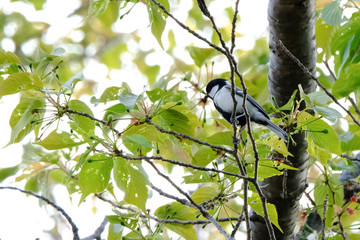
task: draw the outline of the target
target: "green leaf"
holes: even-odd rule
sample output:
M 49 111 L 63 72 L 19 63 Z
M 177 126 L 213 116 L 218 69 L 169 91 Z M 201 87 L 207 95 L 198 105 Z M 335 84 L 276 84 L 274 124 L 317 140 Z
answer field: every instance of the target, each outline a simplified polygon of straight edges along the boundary
M 4 50 L 0 49 L 0 67 L 7 64 L 19 64 L 21 63 L 19 58 L 13 53 L 8 51 L 6 53 Z
M 127 84 L 123 82 L 121 87 L 114 87 L 116 86 L 106 88 L 100 97 L 100 102 L 105 103 L 109 102 L 110 101 L 118 100 L 119 96 L 119 95 L 130 92 L 131 90 Z
M 120 103 L 118 104 L 116 104 L 106 109 L 106 111 L 108 111 L 119 114 L 123 114 L 123 113 L 127 112 L 127 109 L 124 104 Z
M 320 63 L 324 60 L 324 56 L 325 56 L 325 60 L 330 60 L 328 59 L 332 56 L 331 53 L 331 41 L 334 35 L 334 34 L 338 28 L 338 26 L 330 25 L 326 23 L 320 18 L 316 21 L 316 39 L 317 47 L 322 49 L 322 52 L 318 53 L 317 60 L 318 63 Z
M 110 223 L 108 229 L 108 235 L 107 240 L 117 240 L 122 239 L 122 236 L 124 228 L 125 227 L 120 224 L 116 224 Z
M 343 22 L 344 18 L 343 17 L 343 10 L 341 6 L 340 5 L 340 1 L 335 0 L 326 6 L 325 7 L 322 11 L 322 19 L 327 23 L 331 25 L 338 25 Z
M 76 114 L 72 114 L 72 117 L 74 122 L 79 128 L 73 129 L 83 136 L 83 137 L 88 138 L 94 135 L 95 128 L 95 124 L 93 120 L 87 117 Z M 83 113 L 85 113 L 93 117 L 93 114 L 90 108 L 83 102 L 79 100 L 71 100 L 68 104 L 69 109 L 77 111 Z
M 173 202 L 160 207 L 155 211 L 154 215 L 162 219 L 176 219 L 186 221 L 192 220 L 196 220 L 195 215 L 195 210 L 194 210 L 189 207 L 177 202 Z M 198 239 L 195 231 L 193 225 L 188 224 L 166 223 L 163 225 L 170 230 L 178 234 L 184 238 L 190 240 L 194 240 Z
M 191 196 L 193 200 L 197 203 L 201 203 L 213 198 L 219 195 L 220 191 L 219 186 L 218 184 L 213 183 L 207 186 L 201 187 L 194 192 Z
M 323 180 L 319 179 L 317 179 L 315 184 L 314 193 L 314 199 L 317 206 L 323 206 L 326 195 L 328 195 L 328 199 L 330 204 L 332 204 L 334 203 L 332 197 L 330 196 L 331 194 L 331 192 L 329 188 L 324 184 Z
M 110 0 L 99 0 L 95 1 L 91 1 L 90 4 L 88 12 L 89 17 L 90 16 L 97 16 L 104 12 L 107 8 L 109 3 L 110 3 Z
M 262 181 L 263 179 L 275 176 L 283 175 L 283 172 L 279 170 L 272 164 L 272 165 L 262 163 L 260 164 L 259 165 L 259 181 Z M 252 172 L 254 171 L 253 167 L 254 167 L 253 163 L 252 165 L 248 165 L 247 169 L 251 170 Z
M 314 117 L 308 113 L 302 112 L 298 118 L 299 123 L 304 126 L 308 132 L 309 136 L 314 142 L 318 146 L 327 150 L 332 153 L 336 154 L 340 156 L 342 152 L 341 149 L 338 137 L 332 127 L 330 126 L 324 121 L 319 118 Z
M 150 101 L 154 103 L 155 102 L 158 100 L 163 98 L 166 94 L 166 92 L 159 88 L 156 88 L 150 91 L 146 91 L 147 96 L 149 97 Z
M 192 164 L 198 166 L 204 167 L 208 165 L 211 161 L 215 159 L 217 156 L 218 155 L 216 151 L 212 150 L 213 149 L 207 146 L 201 146 L 195 154 L 194 153 Z
M 62 92 L 65 92 L 69 91 L 71 95 L 74 91 L 75 87 L 78 82 L 83 80 L 84 77 L 82 72 L 74 74 L 69 80 L 68 80 L 63 84 L 60 86 L 65 90 Z
M 175 107 L 167 109 L 154 117 L 153 120 L 155 123 L 168 130 L 171 130 L 192 136 L 194 135 L 195 128 L 198 123 L 198 119 L 194 113 L 190 109 L 183 105 L 180 106 L 175 103 L 168 103 Z
M 57 183 L 64 185 L 67 189 L 67 190 L 70 195 L 74 193 L 79 191 L 78 186 L 78 181 L 73 178 L 69 178 L 68 175 L 68 173 L 65 173 L 64 170 L 57 168 L 53 169 L 52 169 L 49 174 L 49 178 Z
M 28 134 L 36 128 L 36 124 L 43 116 L 45 111 L 43 111 L 45 107 L 45 102 L 43 98 L 28 95 L 21 96 L 19 104 L 16 106 L 11 115 L 9 123 L 12 129 L 11 134 L 10 140 L 8 144 L 11 144 L 19 142 Z
M 109 183 L 110 178 L 110 174 L 113 167 L 113 162 L 112 158 L 104 154 L 95 154 L 89 158 L 83 165 L 79 174 L 78 175 L 78 179 L 79 185 L 82 195 L 79 204 L 83 202 L 84 200 L 89 194 L 94 193 L 101 192 L 105 190 Z
M 136 144 L 140 146 L 142 146 L 148 148 L 153 148 L 152 144 L 148 140 L 145 136 L 137 134 L 133 134 L 131 135 L 124 135 L 123 134 L 122 139 L 124 142 L 128 142 Z
M 337 98 L 346 97 L 352 92 L 360 88 L 360 80 L 359 82 L 360 76 L 360 65 L 358 64 L 353 64 L 346 67 L 346 69 L 341 74 L 340 76 L 333 86 L 333 90 L 332 91 L 333 95 Z
M 259 142 L 267 145 L 274 149 L 276 152 L 280 153 L 286 157 L 289 156 L 293 156 L 288 150 L 286 145 L 284 141 L 280 139 L 276 136 L 274 136 L 269 139 L 260 140 L 256 140 Z
M 147 186 L 149 183 L 148 177 L 146 173 L 142 167 L 139 163 L 132 163 L 132 162 L 122 158 L 114 158 L 114 168 L 113 172 L 115 181 L 120 190 L 121 190 L 125 193 L 124 200 L 128 203 L 139 207 L 142 211 L 146 212 L 146 204 L 148 196 L 148 191 Z
M 335 109 L 328 107 L 314 106 L 313 108 L 316 113 L 324 117 L 330 121 L 334 123 L 337 119 L 342 118 L 342 116 L 340 112 Z
M 341 135 L 340 134 L 341 148 L 343 152 L 351 152 L 356 150 L 360 150 L 360 136 L 351 132 L 347 132 Z
M 214 134 L 209 137 L 206 138 L 205 141 L 211 144 L 216 145 L 222 145 L 233 146 L 232 138 L 233 136 L 233 132 L 231 131 L 228 131 L 224 132 L 219 132 Z
M 43 9 L 43 5 L 45 4 L 46 0 L 30 0 L 30 2 L 32 2 L 36 10 L 40 10 Z
M 334 201 L 338 206 L 341 206 L 343 204 L 344 196 L 344 192 L 343 185 L 339 178 L 337 174 L 332 174 L 328 176 L 328 183 L 330 186 L 335 198 Z
M 120 69 L 121 67 L 121 62 L 120 55 L 125 52 L 128 51 L 127 44 L 123 42 L 120 43 L 114 46 L 111 46 L 105 51 L 103 53 L 100 57 L 101 61 L 108 67 L 112 69 Z
M 130 93 L 124 93 L 120 95 L 119 94 L 118 98 L 121 103 L 125 105 L 124 106 L 129 110 L 132 110 L 137 102 L 140 100 L 141 96 L 140 94 L 140 96 Z
M 259 215 L 263 217 L 264 217 L 264 211 L 262 205 L 261 200 L 258 194 L 257 193 L 253 193 L 251 197 L 249 199 L 249 204 L 254 211 Z M 282 232 L 283 232 L 278 222 L 278 216 L 275 205 L 270 203 L 267 203 L 266 206 L 267 208 L 270 221 Z
M 20 72 L 18 73 L 14 73 L 8 76 L 6 80 L 0 81 L 0 96 L 3 96 L 17 93 L 23 91 L 31 89 L 39 89 L 43 87 L 42 81 L 40 79 L 36 74 L 34 74 L 26 72 Z
M 285 105 L 281 106 L 278 110 L 284 111 L 286 110 L 291 111 L 294 107 L 294 105 L 296 101 L 296 95 L 298 91 L 296 90 L 295 90 L 292 95 L 291 97 Z
M 31 176 L 27 181 L 24 188 L 25 190 L 35 192 L 35 193 L 39 191 L 39 185 L 38 176 Z
M 153 35 L 157 40 L 162 49 L 163 48 L 164 48 L 161 40 L 162 34 L 166 24 L 165 16 L 161 10 L 151 1 L 147 1 L 147 6 L 149 17 L 149 19 L 151 27 L 151 31 Z M 167 0 L 163 0 L 158 2 L 165 4 L 167 3 L 167 9 L 169 9 L 168 1 Z
M 191 46 L 192 47 L 188 47 L 187 49 L 191 57 L 194 61 L 197 66 L 200 67 L 207 61 L 208 61 L 214 56 L 218 55 L 220 53 L 213 48 L 202 48 Z
M 52 152 L 46 151 L 41 147 L 37 146 L 30 142 L 29 143 L 23 146 L 23 153 L 22 158 L 24 163 L 35 162 L 42 162 L 54 164 L 58 163 L 58 162 L 61 157 L 61 153 L 56 151 L 57 152 Z
M 20 165 L 15 165 L 17 166 L 6 168 L 0 168 L 0 182 L 1 182 L 7 178 L 16 174 L 20 168 Z
M 76 142 L 72 139 L 72 135 L 70 133 L 64 132 L 59 132 L 59 133 L 55 130 L 49 134 L 44 140 L 35 143 L 43 147 L 48 150 L 54 150 L 74 147 L 82 144 L 86 142 Z
M 334 60 L 335 66 L 335 70 L 338 76 L 341 76 L 342 71 L 349 65 L 354 63 L 358 63 L 360 59 L 360 12 L 355 12 L 347 23 L 341 26 L 334 36 L 331 42 L 331 52 L 335 59 Z
M 189 184 L 194 183 L 198 183 L 211 182 L 210 172 L 201 171 L 197 171 L 193 173 L 191 175 L 183 176 L 184 182 L 184 183 Z
M 317 106 L 324 106 L 332 103 L 334 101 L 323 91 L 318 91 L 310 93 L 309 92 L 308 96 L 310 100 L 311 103 Z

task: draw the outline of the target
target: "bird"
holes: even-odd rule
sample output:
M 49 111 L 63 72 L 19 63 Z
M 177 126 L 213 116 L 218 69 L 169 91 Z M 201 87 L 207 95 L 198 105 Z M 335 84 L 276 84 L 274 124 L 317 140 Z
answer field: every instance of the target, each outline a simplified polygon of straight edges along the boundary
M 206 88 L 206 92 L 205 99 L 211 98 L 217 111 L 221 114 L 226 121 L 232 124 L 232 115 L 234 108 L 234 104 L 233 99 L 231 93 L 231 87 L 226 79 L 218 78 L 212 80 L 207 84 Z M 246 108 L 250 118 L 250 121 L 262 125 L 266 127 L 277 135 L 286 142 L 288 141 L 288 134 L 281 128 L 271 121 L 269 116 L 257 101 L 249 95 L 247 95 L 246 100 Z M 237 125 L 240 125 L 240 131 L 242 131 L 246 124 L 246 118 L 245 113 L 243 107 L 243 100 L 244 94 L 242 89 L 235 87 L 235 92 L 237 104 L 236 109 L 235 117 Z

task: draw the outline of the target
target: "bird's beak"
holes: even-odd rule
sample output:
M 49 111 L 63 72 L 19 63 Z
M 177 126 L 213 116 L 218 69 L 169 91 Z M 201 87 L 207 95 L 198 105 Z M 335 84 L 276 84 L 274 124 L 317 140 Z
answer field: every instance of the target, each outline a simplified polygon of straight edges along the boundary
M 199 104 L 203 104 L 205 106 L 207 102 L 207 100 L 209 96 L 206 94 L 203 99 L 202 97 L 199 102 Z

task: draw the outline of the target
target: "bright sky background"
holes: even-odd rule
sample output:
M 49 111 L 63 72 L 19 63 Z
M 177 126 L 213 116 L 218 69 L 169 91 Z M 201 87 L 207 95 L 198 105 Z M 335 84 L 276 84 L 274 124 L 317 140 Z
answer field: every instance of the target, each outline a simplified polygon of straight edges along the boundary
M 38 237 L 42 240 L 51 239 L 44 231 L 49 230 L 54 226 L 55 222 L 48 218 L 54 213 L 52 207 L 39 207 L 37 198 L 27 197 L 22 193 L 8 190 L 0 190 L 0 197 L 1 201 L 0 208 L 0 240 L 34 239 Z M 52 26 L 44 37 L 44 41 L 57 47 L 62 47 L 68 50 L 67 46 L 61 45 L 58 40 L 60 36 L 67 35 L 73 38 L 82 38 L 82 33 L 74 29 L 82 23 L 83 19 L 76 17 L 67 18 L 74 8 L 79 5 L 79 0 L 48 0 L 45 10 L 37 11 L 22 2 L 10 2 L 10 0 L 1 0 L 0 9 L 6 12 L 20 12 L 30 20 L 47 22 Z M 254 41 L 260 37 L 267 36 L 267 0 L 241 0 L 239 9 L 241 22 L 236 30 L 244 36 L 237 41 L 237 48 L 248 49 L 252 48 Z M 111 208 L 106 204 L 97 204 L 104 209 L 97 209 L 97 213 L 90 217 L 89 210 L 92 206 L 92 198 L 88 199 L 78 207 L 79 196 L 74 196 L 73 206 L 64 187 L 59 187 L 55 191 L 59 205 L 66 210 L 80 229 L 79 233 L 81 238 L 88 236 L 98 227 L 105 214 L 111 214 Z M 11 167 L 21 162 L 22 152 L 22 144 L 28 140 L 3 148 L 9 141 L 11 132 L 8 123 L 11 113 L 18 102 L 18 96 L 4 96 L 0 101 L 0 110 L 1 114 L 0 123 L 1 128 L 0 149 L 0 168 Z M 143 37 L 141 48 L 148 49 L 155 48 L 160 49 L 155 39 L 150 33 L 146 8 L 139 3 L 130 14 L 113 26 L 116 31 L 125 33 L 140 29 L 139 35 Z M 86 78 L 95 80 L 106 79 L 107 69 L 101 64 L 94 60 L 89 60 L 86 67 L 83 71 Z M 159 51 L 146 60 L 161 63 L 162 68 L 166 72 L 171 62 L 165 52 Z M 110 73 L 110 77 L 114 79 L 121 79 L 134 73 L 129 62 L 129 66 L 121 70 L 116 70 Z M 189 1 L 181 1 L 181 6 L 171 12 L 180 19 L 184 19 L 184 14 L 178 11 L 183 8 L 190 9 Z M 9 38 L 0 40 L 0 47 L 8 51 L 15 50 L 12 42 Z M 62 239 L 72 239 L 72 233 L 64 220 L 59 226 L 64 229 Z M 212 4 L 210 10 L 221 24 L 222 16 L 216 16 L 216 9 L 221 8 L 221 1 L 217 1 L 217 5 Z M 177 28 L 177 35 L 181 36 L 184 32 L 169 18 L 166 27 Z M 99 94 L 107 87 L 115 84 L 111 81 L 97 85 Z M 2 185 L 10 184 L 23 188 L 23 183 L 14 183 L 14 178 L 9 178 Z M 35 48 L 30 41 L 25 50 L 30 52 Z M 191 39 L 185 38 L 176 42 L 186 45 Z M 223 68 L 229 66 L 219 66 L 214 71 L 222 72 Z M 133 91 L 141 91 L 142 86 Z M 7 31 L 11 35 L 11 26 Z M 87 98 L 86 103 L 90 104 Z

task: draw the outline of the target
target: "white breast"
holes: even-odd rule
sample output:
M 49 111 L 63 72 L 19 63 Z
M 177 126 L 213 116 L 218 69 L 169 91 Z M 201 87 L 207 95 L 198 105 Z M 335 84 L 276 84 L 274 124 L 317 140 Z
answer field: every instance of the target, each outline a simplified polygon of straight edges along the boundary
M 232 95 L 231 97 L 231 92 L 227 89 L 223 87 L 216 93 L 213 99 L 214 99 L 214 103 L 219 107 L 225 112 L 231 113 L 233 110 L 234 105 Z M 237 104 L 237 113 L 242 112 L 242 103 L 243 99 L 238 96 L 236 96 Z

